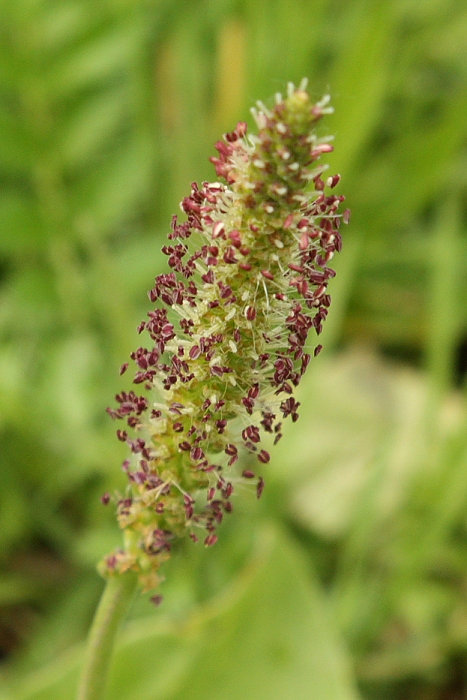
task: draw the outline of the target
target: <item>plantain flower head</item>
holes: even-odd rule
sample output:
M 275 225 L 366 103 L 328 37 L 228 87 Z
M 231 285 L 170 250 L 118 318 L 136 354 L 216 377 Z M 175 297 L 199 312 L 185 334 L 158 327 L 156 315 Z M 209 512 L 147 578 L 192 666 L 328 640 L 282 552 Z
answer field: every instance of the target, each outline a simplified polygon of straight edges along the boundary
M 116 436 L 128 445 L 130 456 L 123 464 L 129 480 L 128 492 L 117 501 L 117 517 L 124 534 L 124 547 L 105 557 L 100 570 L 109 575 L 135 570 L 145 591 L 158 587 L 160 565 L 169 557 L 173 542 L 186 535 L 209 546 L 217 542 L 216 528 L 231 509 L 235 485 L 244 480 L 254 483 L 259 497 L 264 485 L 262 473 L 271 456 L 261 443 L 266 432 L 274 435 L 274 443 L 281 439 L 283 419 L 297 420 L 299 405 L 293 394 L 313 355 L 318 355 L 322 345 L 309 348 L 309 335 L 320 334 L 331 303 L 327 282 L 335 275 L 329 264 L 341 245 L 340 223 L 348 221 L 348 211 L 338 212 L 344 196 L 329 192 L 339 183 L 339 175 L 322 178 L 327 166 L 320 159 L 333 149 L 329 137 L 319 137 L 314 127 L 331 110 L 327 97 L 313 104 L 304 81 L 297 87 L 289 83 L 285 98 L 278 94 L 271 110 L 260 103 L 252 110 L 258 133 L 249 136 L 244 121 L 215 145 L 219 155 L 212 158 L 218 181 L 192 185 L 190 194 L 182 201 L 183 221 L 174 216 L 168 243 L 163 248 L 170 270 L 157 276 L 148 297 L 154 306 L 137 330 L 145 340 L 131 355 L 135 369 L 133 390 L 116 395 L 116 407 L 107 411 L 122 424 Z M 258 468 L 239 469 L 233 466 L 245 451 L 254 455 Z

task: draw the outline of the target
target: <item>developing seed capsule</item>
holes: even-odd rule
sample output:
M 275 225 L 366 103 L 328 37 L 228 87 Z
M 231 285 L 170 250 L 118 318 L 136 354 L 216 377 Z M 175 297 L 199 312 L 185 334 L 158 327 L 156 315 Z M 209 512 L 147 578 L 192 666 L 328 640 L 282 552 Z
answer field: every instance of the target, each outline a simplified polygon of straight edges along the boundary
M 100 569 L 107 574 L 135 570 L 144 589 L 157 588 L 159 569 L 176 541 L 187 534 L 196 542 L 200 528 L 205 530 L 203 541 L 209 547 L 217 541 L 216 528 L 231 511 L 235 483 L 240 480 L 255 482 L 258 498 L 264 487 L 264 480 L 251 465 L 232 474 L 234 462 L 241 461 L 242 450 L 254 457 L 260 470 L 270 461 L 270 453 L 260 445 L 265 433 L 273 433 L 275 443 L 281 438 L 283 418 L 298 419 L 298 404 L 292 396 L 312 356 L 305 350 L 309 332 L 320 333 L 331 301 L 326 286 L 335 273 L 327 264 L 341 247 L 340 222 L 348 222 L 348 212 L 338 213 L 343 196 L 325 192 L 338 184 L 339 176 L 322 179 L 326 166 L 319 163 L 321 156 L 333 150 L 331 144 L 316 135 L 315 126 L 331 109 L 326 98 L 313 105 L 303 80 L 299 87 L 289 84 L 285 98 L 279 95 L 270 111 L 259 102 L 254 114 L 259 133 L 248 139 L 244 121 L 215 145 L 219 155 L 212 158 L 219 181 L 192 185 L 190 194 L 180 203 L 186 218 L 182 223 L 174 216 L 168 243 L 162 250 L 168 257 L 169 271 L 157 276 L 148 296 L 155 306 L 138 328 L 149 340 L 130 355 L 137 368 L 133 380 L 139 391 L 120 392 L 116 397 L 117 407 L 108 410 L 111 416 L 128 424 L 116 432 L 120 441 L 127 443 L 132 457 L 124 465 L 129 481 L 129 493 L 116 504 L 119 523 L 124 532 L 124 547 L 104 559 Z

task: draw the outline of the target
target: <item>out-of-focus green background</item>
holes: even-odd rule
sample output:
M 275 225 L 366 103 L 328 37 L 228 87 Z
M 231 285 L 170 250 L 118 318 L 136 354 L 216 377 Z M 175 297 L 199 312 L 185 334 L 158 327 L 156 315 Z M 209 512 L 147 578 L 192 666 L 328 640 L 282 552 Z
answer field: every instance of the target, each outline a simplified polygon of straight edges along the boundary
M 94 563 L 121 538 L 110 510 L 99 503 L 101 493 L 124 487 L 119 465 L 125 453 L 104 410 L 121 386 L 117 369 L 137 343 L 136 326 L 150 307 L 145 293 L 166 262 L 159 250 L 191 181 L 215 178 L 209 159 L 215 139 L 249 116 L 248 107 L 308 75 L 316 99 L 329 89 L 336 111 L 325 127 L 336 136 L 330 172 L 339 171 L 353 217 L 332 285 L 333 305 L 324 336 L 325 349 L 301 388 L 302 415 L 274 451 L 261 503 L 248 490 L 238 496 L 235 513 L 223 526 L 215 549 L 183 546 L 167 567 L 163 606 L 155 610 L 145 597 L 137 600 L 121 636 L 109 692 L 109 700 L 164 699 L 458 700 L 467 696 L 467 433 L 463 404 L 466 349 L 466 242 L 460 191 L 465 185 L 466 68 L 461 53 L 467 30 L 467 15 L 461 0 L 230 0 L 179 2 L 172 0 L 2 0 L 0 30 L 0 558 L 0 643 L 6 661 L 0 695 L 17 700 L 65 700 L 72 697 L 86 631 L 102 587 Z

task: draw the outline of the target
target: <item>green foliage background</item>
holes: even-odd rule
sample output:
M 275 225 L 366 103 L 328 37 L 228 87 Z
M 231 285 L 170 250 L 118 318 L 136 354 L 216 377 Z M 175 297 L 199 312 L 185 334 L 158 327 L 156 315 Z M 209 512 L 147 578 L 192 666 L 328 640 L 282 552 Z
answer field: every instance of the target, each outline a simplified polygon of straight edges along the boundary
M 72 698 L 86 630 L 102 586 L 94 563 L 120 539 L 111 511 L 100 506 L 100 493 L 124 487 L 119 466 L 124 455 L 103 410 L 120 388 L 118 369 L 136 342 L 135 328 L 149 307 L 145 292 L 165 263 L 160 250 L 174 213 L 193 180 L 212 179 L 213 142 L 247 116 L 249 106 L 307 75 L 316 98 L 330 89 L 336 111 L 327 124 L 336 137 L 331 169 L 343 174 L 342 189 L 354 214 L 332 287 L 333 306 L 324 335 L 325 348 L 301 390 L 302 416 L 275 449 L 262 502 L 244 492 L 214 551 L 187 545 L 167 568 L 163 607 L 155 611 L 144 597 L 136 602 L 118 650 L 108 698 L 225 698 L 343 700 L 349 698 L 454 699 L 467 695 L 467 434 L 465 418 L 466 243 L 461 194 L 465 184 L 466 67 L 460 52 L 467 28 L 467 14 L 460 0 L 307 0 L 201 0 L 194 2 L 159 0 L 2 0 L 0 30 L 0 562 L 0 640 L 6 661 L 1 697 L 28 700 Z

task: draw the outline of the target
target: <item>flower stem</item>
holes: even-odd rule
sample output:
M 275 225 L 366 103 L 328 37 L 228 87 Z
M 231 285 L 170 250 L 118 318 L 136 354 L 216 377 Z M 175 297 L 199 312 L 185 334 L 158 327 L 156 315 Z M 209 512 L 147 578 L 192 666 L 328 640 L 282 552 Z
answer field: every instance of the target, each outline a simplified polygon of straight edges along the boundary
M 77 696 L 77 700 L 102 700 L 109 669 L 115 637 L 119 625 L 126 613 L 136 588 L 137 577 L 130 572 L 108 579 L 96 612 L 89 636 L 85 660 Z

